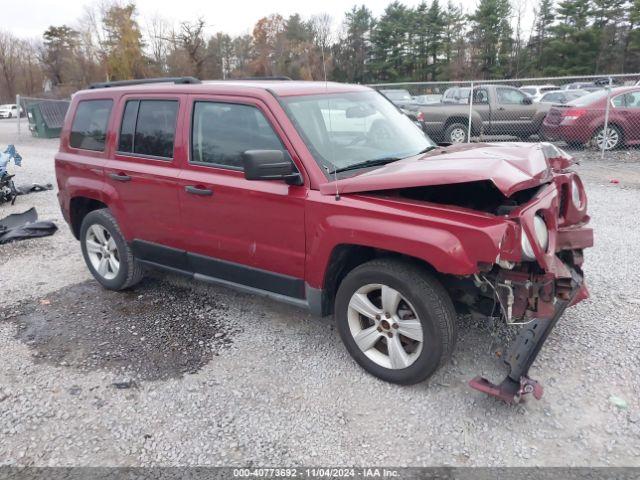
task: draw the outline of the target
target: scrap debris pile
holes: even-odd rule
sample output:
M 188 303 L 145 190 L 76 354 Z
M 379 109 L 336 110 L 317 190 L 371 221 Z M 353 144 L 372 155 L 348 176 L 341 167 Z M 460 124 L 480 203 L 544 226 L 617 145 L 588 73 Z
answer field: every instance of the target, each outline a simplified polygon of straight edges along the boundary
M 57 229 L 56 225 L 49 221 L 39 221 L 35 207 L 22 213 L 9 215 L 0 220 L 0 245 L 18 240 L 53 235 Z M 42 185 L 34 184 L 27 186 L 16 187 L 13 180 L 14 175 L 9 174 L 8 166 L 11 161 L 17 166 L 21 166 L 22 158 L 13 145 L 8 145 L 4 152 L 0 152 L 0 204 L 7 202 L 14 204 L 17 196 L 35 192 L 53 189 L 51 184 Z
M 12 159 L 17 167 L 21 165 L 22 157 L 17 152 L 14 145 L 8 145 L 5 151 L 0 153 L 0 203 L 9 202 L 14 203 L 18 193 L 13 180 L 14 175 L 8 174 L 7 166 Z
M 52 235 L 56 232 L 57 227 L 52 221 L 38 221 L 38 216 L 35 207 L 19 214 L 12 214 L 0 220 L 0 245 L 14 241 L 19 240 L 42 237 Z

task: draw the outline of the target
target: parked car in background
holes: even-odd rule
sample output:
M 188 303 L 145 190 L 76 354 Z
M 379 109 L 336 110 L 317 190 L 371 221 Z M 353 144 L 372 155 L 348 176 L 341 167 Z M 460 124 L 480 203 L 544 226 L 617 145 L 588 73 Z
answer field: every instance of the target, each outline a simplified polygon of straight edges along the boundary
M 397 106 L 402 108 L 415 102 L 409 91 L 405 89 L 382 89 L 378 91 L 382 94 Z
M 565 104 L 582 96 L 589 94 L 590 92 L 583 90 L 555 90 L 544 93 L 537 101 L 538 103 Z
M 19 108 L 17 104 L 4 104 L 0 106 L 0 118 L 13 118 L 18 116 L 19 114 L 22 115 L 22 108 Z
M 471 132 L 472 136 L 485 135 L 509 136 L 527 139 L 531 136 L 538 133 L 550 106 L 549 104 L 535 104 L 529 96 L 514 87 L 493 84 L 474 86 L 474 96 L 472 114 L 472 125 Z M 464 103 L 444 103 L 433 105 L 408 105 L 407 110 L 420 112 L 424 115 L 421 120 L 424 130 L 430 137 L 439 142 L 452 143 L 467 142 L 469 111 L 467 91 L 467 98 Z
M 552 140 L 563 140 L 571 146 L 581 146 L 588 143 L 593 143 L 600 149 L 610 150 L 627 145 L 635 145 L 640 144 L 640 87 L 619 87 L 611 89 L 608 125 L 605 132 L 605 125 L 606 105 L 609 91 L 605 90 L 594 92 L 572 101 L 565 105 L 553 105 L 544 121 L 542 130 L 545 137 Z
M 441 103 L 443 96 L 442 94 L 425 94 L 419 95 L 413 97 L 414 102 L 419 105 L 423 105 L 436 104 Z
M 461 104 L 468 103 L 469 97 L 470 87 L 456 87 L 449 87 L 443 94 L 441 102 L 444 103 L 452 103 Z
M 520 88 L 520 92 L 521 91 L 531 96 L 534 102 L 538 101 L 544 93 L 558 89 L 558 87 L 550 84 L 545 85 L 528 85 Z
M 550 144 L 476 144 L 438 147 L 379 93 L 362 86 L 320 82 L 229 81 L 201 83 L 192 77 L 148 85 L 132 85 L 131 81 L 100 84 L 73 95 L 55 158 L 60 207 L 93 276 L 105 289 L 124 290 L 140 282 L 147 268 L 158 268 L 293 304 L 321 316 L 334 315 L 337 329 L 350 355 L 369 373 L 392 383 L 411 384 L 430 378 L 451 356 L 456 342 L 457 308 L 486 317 L 502 311 L 507 324 L 528 324 L 519 331 L 512 354 L 503 356 L 510 373 L 499 386 L 477 376 L 470 386 L 511 403 L 526 393 L 542 396 L 542 387 L 527 374 L 548 336 L 567 308 L 589 297 L 582 275 L 583 249 L 593 245 L 585 190 L 568 154 Z M 326 337 L 333 343 L 333 332 L 327 328 Z
M 594 82 L 573 82 L 561 86 L 560 89 L 563 90 L 574 90 L 579 89 L 591 92 L 602 90 L 603 86 L 599 85 Z

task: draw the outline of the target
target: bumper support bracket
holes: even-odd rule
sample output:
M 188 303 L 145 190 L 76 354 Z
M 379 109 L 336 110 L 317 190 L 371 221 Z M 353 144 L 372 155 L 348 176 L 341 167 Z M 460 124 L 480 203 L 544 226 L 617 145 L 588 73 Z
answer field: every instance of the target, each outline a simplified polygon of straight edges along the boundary
M 571 292 L 568 298 L 560 300 L 556 298 L 554 315 L 548 319 L 535 319 L 521 328 L 515 340 L 511 346 L 505 359 L 505 363 L 509 366 L 510 371 L 506 378 L 497 386 L 485 378 L 478 376 L 469 382 L 470 387 L 502 400 L 509 404 L 518 403 L 524 395 L 531 393 L 537 400 L 543 396 L 543 389 L 542 385 L 528 377 L 528 372 L 553 328 L 577 295 L 582 284 L 582 280 L 579 274 L 573 271 L 571 282 Z

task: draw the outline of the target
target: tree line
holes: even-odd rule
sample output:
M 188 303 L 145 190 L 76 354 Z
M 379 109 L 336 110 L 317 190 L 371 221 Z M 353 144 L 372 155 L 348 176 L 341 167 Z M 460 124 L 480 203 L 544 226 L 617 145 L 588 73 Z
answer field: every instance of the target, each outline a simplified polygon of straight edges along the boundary
M 309 80 L 327 79 L 354 83 L 512 78 L 634 72 L 640 72 L 640 0 L 538 0 L 532 17 L 524 11 L 527 0 L 481 0 L 474 11 L 466 12 L 451 0 L 424 0 L 414 8 L 397 1 L 391 2 L 377 19 L 365 5 L 353 7 L 346 12 L 336 32 L 333 19 L 323 13 L 306 19 L 297 13 L 286 18 L 276 13 L 261 19 L 254 26 L 251 34 L 235 36 L 222 32 L 208 34 L 206 18 L 199 18 L 176 25 L 159 16 L 139 18 L 134 1 L 126 3 L 112 0 L 89 7 L 75 25 L 51 25 L 38 40 L 21 39 L 6 31 L 0 31 L 0 99 L 10 101 L 17 93 L 32 95 L 47 91 L 49 95 L 64 96 L 95 81 L 126 79 L 157 76 L 194 76 L 207 79 L 241 78 L 255 76 L 281 76 Z

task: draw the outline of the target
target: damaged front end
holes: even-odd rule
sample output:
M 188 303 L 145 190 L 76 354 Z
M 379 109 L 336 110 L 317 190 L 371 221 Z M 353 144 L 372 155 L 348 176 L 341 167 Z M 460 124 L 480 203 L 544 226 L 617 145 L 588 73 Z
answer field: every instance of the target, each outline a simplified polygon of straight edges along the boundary
M 524 394 L 531 393 L 539 399 L 544 391 L 539 383 L 529 378 L 529 370 L 552 329 L 568 307 L 588 298 L 588 291 L 582 273 L 583 249 L 593 246 L 593 230 L 588 228 L 587 201 L 583 186 L 578 175 L 565 169 L 554 172 L 551 181 L 541 187 L 527 203 L 512 208 L 504 216 L 508 226 L 494 264 L 479 265 L 480 271 L 470 279 L 461 279 L 456 300 L 467 305 L 471 311 L 488 316 L 500 315 L 509 325 L 523 325 L 504 358 L 510 373 L 499 385 L 479 376 L 470 381 L 471 387 L 509 403 L 518 402 Z

